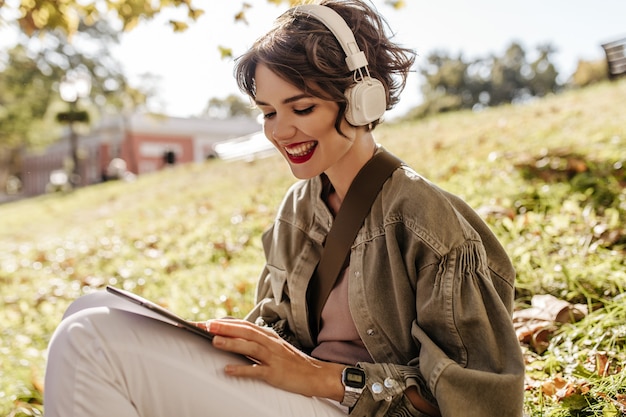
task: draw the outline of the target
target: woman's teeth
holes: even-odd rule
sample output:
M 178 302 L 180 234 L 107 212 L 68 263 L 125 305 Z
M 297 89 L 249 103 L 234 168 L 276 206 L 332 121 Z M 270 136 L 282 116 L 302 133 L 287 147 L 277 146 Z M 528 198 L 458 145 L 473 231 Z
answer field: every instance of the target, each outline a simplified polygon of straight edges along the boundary
M 291 156 L 293 156 L 298 157 L 303 156 L 310 152 L 317 144 L 317 142 L 308 142 L 299 144 L 296 145 L 288 147 L 290 148 L 285 148 L 285 151 Z

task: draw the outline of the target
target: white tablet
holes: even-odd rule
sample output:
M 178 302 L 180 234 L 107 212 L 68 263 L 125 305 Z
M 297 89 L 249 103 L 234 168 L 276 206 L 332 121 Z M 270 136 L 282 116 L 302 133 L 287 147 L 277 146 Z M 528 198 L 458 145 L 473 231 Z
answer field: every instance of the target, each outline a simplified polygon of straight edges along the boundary
M 140 296 L 125 290 L 120 289 L 112 286 L 107 286 L 106 290 L 110 293 L 123 298 L 138 305 L 148 309 L 152 312 L 156 313 L 166 319 L 168 323 L 172 323 L 176 326 L 192 332 L 207 339 L 212 340 L 214 335 L 191 322 L 186 320 L 181 317 L 162 307 Z

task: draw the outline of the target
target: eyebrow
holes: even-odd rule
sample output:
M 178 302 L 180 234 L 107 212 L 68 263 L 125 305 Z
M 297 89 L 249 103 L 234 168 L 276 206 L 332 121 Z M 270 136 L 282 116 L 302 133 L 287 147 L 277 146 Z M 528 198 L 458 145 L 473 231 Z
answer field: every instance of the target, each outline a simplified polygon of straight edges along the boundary
M 309 94 L 304 93 L 298 95 L 287 98 L 282 101 L 282 104 L 287 104 L 292 103 L 304 98 L 309 98 L 314 97 Z M 262 101 L 256 100 L 255 99 L 255 103 L 256 105 L 265 106 L 269 106 L 269 104 Z

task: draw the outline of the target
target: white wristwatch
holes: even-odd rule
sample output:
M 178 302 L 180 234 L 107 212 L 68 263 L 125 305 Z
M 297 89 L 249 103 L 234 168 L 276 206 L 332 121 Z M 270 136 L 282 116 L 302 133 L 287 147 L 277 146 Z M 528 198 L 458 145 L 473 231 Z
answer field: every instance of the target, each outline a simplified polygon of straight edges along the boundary
M 344 386 L 344 397 L 340 404 L 351 408 L 355 405 L 364 389 L 366 382 L 366 375 L 363 369 L 356 367 L 347 366 L 342 373 L 342 383 Z

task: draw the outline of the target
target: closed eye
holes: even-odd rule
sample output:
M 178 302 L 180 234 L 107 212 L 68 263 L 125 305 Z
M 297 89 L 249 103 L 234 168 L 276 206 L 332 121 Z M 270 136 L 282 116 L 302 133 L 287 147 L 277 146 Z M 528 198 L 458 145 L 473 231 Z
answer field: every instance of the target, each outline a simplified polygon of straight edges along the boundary
M 305 115 L 309 114 L 313 111 L 316 106 L 314 105 L 312 105 L 302 110 L 294 109 L 294 113 L 298 114 L 299 115 Z
M 303 116 L 312 113 L 316 105 L 312 105 L 308 107 L 303 109 L 294 109 L 293 111 L 295 114 Z M 263 118 L 265 119 L 269 119 L 273 118 L 276 114 L 276 113 L 277 112 L 273 111 L 272 112 L 268 112 L 263 114 Z

